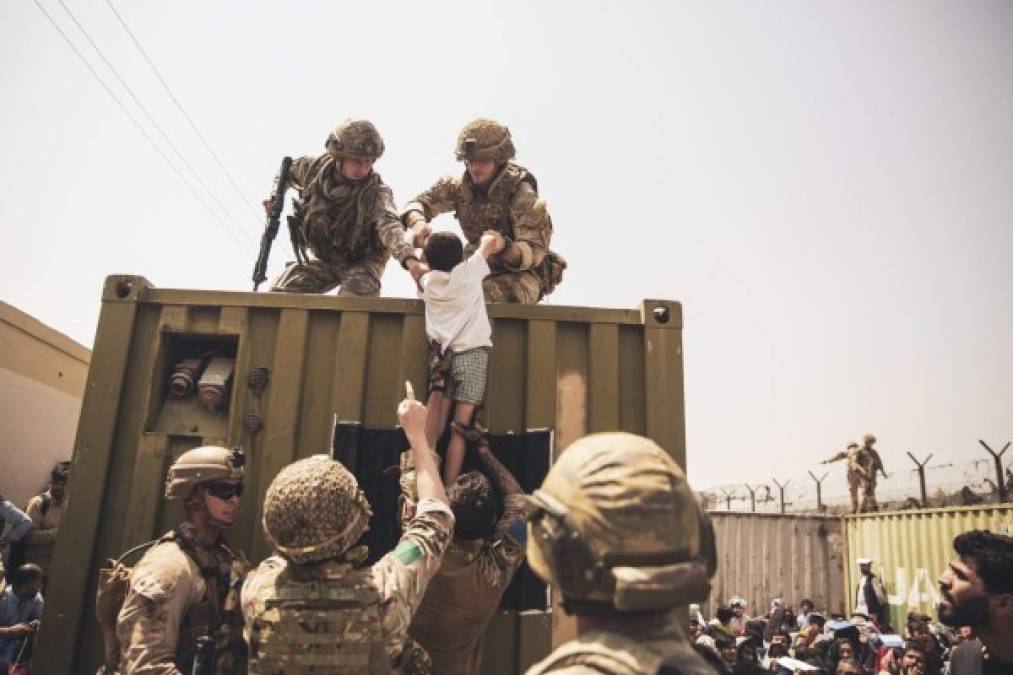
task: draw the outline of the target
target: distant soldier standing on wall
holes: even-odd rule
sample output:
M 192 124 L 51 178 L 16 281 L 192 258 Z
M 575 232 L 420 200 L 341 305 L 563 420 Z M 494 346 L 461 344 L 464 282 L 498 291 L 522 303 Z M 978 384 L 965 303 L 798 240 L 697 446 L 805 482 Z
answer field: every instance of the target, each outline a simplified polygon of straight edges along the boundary
M 212 672 L 218 675 L 246 673 L 246 655 L 239 604 L 239 584 L 249 566 L 245 557 L 226 543 L 223 536 L 236 517 L 243 486 L 244 458 L 241 450 L 206 445 L 183 453 L 169 469 L 165 492 L 166 499 L 184 499 L 185 519 L 176 530 L 164 536 L 146 552 L 132 572 L 126 597 L 118 616 L 116 634 L 122 652 L 120 673 L 156 673 L 167 675 L 196 672 Z M 194 662 L 198 652 L 198 639 L 210 637 L 214 648 L 213 661 L 206 670 L 194 671 Z
M 884 478 L 888 477 L 886 473 L 879 453 L 873 446 L 876 442 L 876 436 L 867 433 L 863 438 L 863 444 L 862 448 L 865 474 L 863 481 L 863 495 L 861 507 L 861 512 L 878 512 L 878 505 L 875 494 L 877 483 L 877 474 L 881 473 Z
M 528 675 L 551 673 L 608 673 L 626 675 L 673 673 L 684 675 L 713 675 L 721 670 L 695 650 L 681 630 L 684 614 L 676 608 L 707 599 L 717 563 L 713 529 L 678 465 L 659 447 L 647 438 L 624 433 L 606 433 L 587 436 L 571 444 L 550 469 L 541 487 L 530 496 L 534 512 L 530 517 L 527 553 L 529 566 L 561 596 L 564 611 L 576 615 L 577 637 L 528 670 Z
M 407 635 L 408 627 L 453 535 L 454 520 L 433 455 L 425 441 L 426 408 L 410 398 L 402 402 L 397 413 L 412 447 L 419 502 L 397 546 L 371 567 L 360 567 L 368 554 L 365 546 L 353 546 L 367 528 L 372 511 L 354 476 L 343 465 L 321 454 L 290 464 L 274 478 L 265 496 L 263 522 L 266 537 L 276 552 L 251 573 L 243 587 L 242 602 L 250 648 L 250 673 L 269 675 L 288 673 L 427 673 L 430 657 Z
M 850 442 L 845 451 L 842 451 L 830 458 L 821 462 L 822 465 L 842 460 L 847 460 L 847 481 L 851 502 L 852 513 L 859 513 L 859 491 L 865 483 L 867 472 L 865 465 L 865 455 L 858 443 Z
M 489 229 L 499 232 L 507 241 L 505 249 L 490 259 L 491 274 L 484 281 L 483 288 L 486 302 L 536 303 L 551 292 L 560 281 L 566 262 L 549 249 L 552 232 L 552 223 L 544 200 L 539 197 L 536 179 L 528 170 L 512 161 L 516 154 L 509 130 L 497 121 L 478 118 L 463 128 L 457 141 L 456 156 L 467 168 L 462 177 L 445 177 L 405 206 L 401 219 L 412 231 L 415 246 L 422 247 L 430 231 L 429 221 L 440 214 L 453 210 L 468 243 L 464 254 L 469 257 L 476 251 L 482 234 Z
M 289 181 L 300 193 L 294 204 L 293 227 L 300 241 L 296 245 L 303 254 L 307 248 L 314 256 L 304 263 L 291 262 L 273 284 L 272 290 L 303 293 L 326 293 L 340 285 L 339 295 L 376 296 L 380 294 L 381 278 L 389 257 L 393 257 L 418 279 L 423 271 L 411 245 L 404 239 L 405 231 L 398 218 L 391 190 L 373 170 L 374 163 L 384 153 L 384 142 L 370 121 L 349 119 L 341 123 L 327 138 L 325 154 L 298 158 L 292 162 Z M 266 200 L 264 208 L 270 208 L 270 200 Z

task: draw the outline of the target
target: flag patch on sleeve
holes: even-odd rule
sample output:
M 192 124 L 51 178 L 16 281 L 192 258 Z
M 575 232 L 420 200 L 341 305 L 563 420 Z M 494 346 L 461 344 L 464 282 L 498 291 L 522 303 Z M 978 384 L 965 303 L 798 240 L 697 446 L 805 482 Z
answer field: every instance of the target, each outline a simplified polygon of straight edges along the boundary
M 423 557 L 424 553 L 421 547 L 414 540 L 408 540 L 400 544 L 395 548 L 394 553 L 400 562 L 406 566 Z

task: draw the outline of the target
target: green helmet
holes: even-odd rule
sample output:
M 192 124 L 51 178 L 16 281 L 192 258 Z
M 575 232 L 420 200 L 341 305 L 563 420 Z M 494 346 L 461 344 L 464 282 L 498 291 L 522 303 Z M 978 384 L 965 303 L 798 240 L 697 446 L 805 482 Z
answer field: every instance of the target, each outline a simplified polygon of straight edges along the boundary
M 509 130 L 507 127 L 491 119 L 479 118 L 467 124 L 459 134 L 456 147 L 456 156 L 459 161 L 472 160 L 493 160 L 500 164 L 513 159 L 516 154 Z
M 573 443 L 552 466 L 542 485 L 531 497 L 535 510 L 529 521 L 528 562 L 535 573 L 562 593 L 565 609 L 580 613 L 582 606 L 607 604 L 620 611 L 658 610 L 707 599 L 716 565 L 713 528 L 686 481 L 683 472 L 670 456 L 649 439 L 626 433 L 606 433 L 587 436 Z
M 383 140 L 374 125 L 367 120 L 355 119 L 346 119 L 337 126 L 329 135 L 325 146 L 328 153 L 336 159 L 347 157 L 363 158 L 377 160 L 382 156 L 385 148 Z
M 239 481 L 244 477 L 245 456 L 241 448 L 228 449 L 220 446 L 203 446 L 185 452 L 179 456 L 169 469 L 165 487 L 165 497 L 170 500 L 183 499 L 189 496 L 197 485 L 218 480 Z
M 354 477 L 342 464 L 322 454 L 295 462 L 282 469 L 269 486 L 264 499 L 263 526 L 268 540 L 281 556 L 296 564 L 307 564 L 335 557 L 352 547 L 367 528 L 372 513 L 369 503 Z

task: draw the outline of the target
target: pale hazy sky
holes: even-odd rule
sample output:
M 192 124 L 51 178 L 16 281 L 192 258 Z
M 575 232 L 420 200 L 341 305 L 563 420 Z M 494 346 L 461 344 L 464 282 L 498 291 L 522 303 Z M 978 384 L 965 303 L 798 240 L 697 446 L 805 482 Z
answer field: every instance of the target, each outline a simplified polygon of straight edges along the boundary
M 0 3 L 0 186 L 1 297 L 90 347 L 105 275 L 141 273 L 157 286 L 247 290 L 262 219 L 258 207 L 282 156 L 318 153 L 329 130 L 346 115 L 373 119 L 389 148 L 377 167 L 401 204 L 443 174 L 461 171 L 451 154 L 458 129 L 473 116 L 492 116 L 510 125 L 523 164 L 535 172 L 556 226 L 553 245 L 571 264 L 551 303 L 634 308 L 645 297 L 683 302 L 690 480 L 696 485 L 793 477 L 868 430 L 877 433 L 888 470 L 907 469 L 906 449 L 944 462 L 983 457 L 976 438 L 1002 446 L 1013 431 L 1013 2 L 499 2 L 112 2 L 247 196 L 242 202 L 170 101 L 104 0 L 62 0 L 237 222 L 231 237 L 148 144 L 31 0 Z M 162 147 L 166 146 L 93 50 L 57 0 L 38 0 Z M 392 263 L 384 278 L 384 296 L 411 295 L 408 276 Z M 291 255 L 283 232 L 272 255 L 271 276 Z M 845 468 L 837 464 L 832 478 L 838 490 Z

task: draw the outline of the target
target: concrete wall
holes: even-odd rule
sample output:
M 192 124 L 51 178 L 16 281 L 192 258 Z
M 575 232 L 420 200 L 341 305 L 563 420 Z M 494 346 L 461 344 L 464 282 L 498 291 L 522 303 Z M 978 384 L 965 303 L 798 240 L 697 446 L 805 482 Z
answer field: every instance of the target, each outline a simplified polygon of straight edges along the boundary
M 0 494 L 21 507 L 46 484 L 50 470 L 57 461 L 70 460 L 91 354 L 88 349 L 8 304 L 0 302 Z

